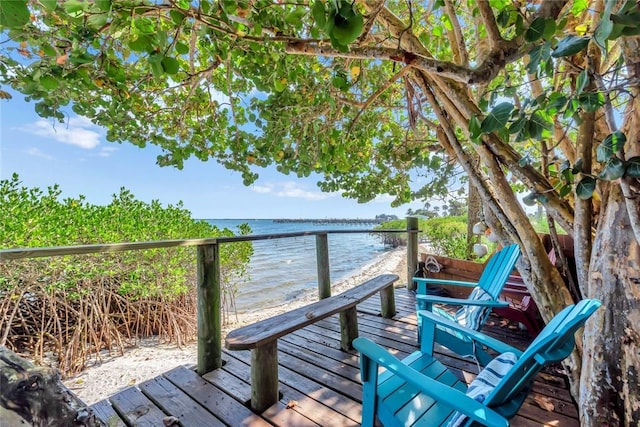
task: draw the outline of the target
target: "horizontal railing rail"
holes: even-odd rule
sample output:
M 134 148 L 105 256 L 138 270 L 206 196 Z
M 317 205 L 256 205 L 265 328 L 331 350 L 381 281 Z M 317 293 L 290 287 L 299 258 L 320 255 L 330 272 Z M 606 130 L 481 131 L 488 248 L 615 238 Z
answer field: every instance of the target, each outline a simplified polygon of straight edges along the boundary
M 0 249 L 0 263 L 37 258 L 121 252 L 125 251 L 196 246 L 197 250 L 197 323 L 198 355 L 197 359 L 198 373 L 203 374 L 222 366 L 221 307 L 220 244 L 312 236 L 316 236 L 316 256 L 318 276 L 318 294 L 320 299 L 331 296 L 328 242 L 328 235 L 363 233 L 373 234 L 396 233 L 407 233 L 407 285 L 412 288 L 412 276 L 417 266 L 417 237 L 419 232 L 417 218 L 408 217 L 406 229 L 374 230 L 321 230 L 253 235 L 234 236 L 194 239 L 165 240 L 141 242 L 130 242 L 53 247 L 28 247 L 5 249 Z
M 253 235 L 219 237 L 211 238 L 166 240 L 139 242 L 130 242 L 51 247 L 27 247 L 4 249 L 0 249 L 0 262 L 10 260 L 29 259 L 33 258 L 102 253 L 120 252 L 124 251 L 179 247 L 198 246 L 213 244 L 254 241 L 322 235 L 335 234 L 363 234 L 406 233 L 407 229 L 375 230 L 323 230 Z

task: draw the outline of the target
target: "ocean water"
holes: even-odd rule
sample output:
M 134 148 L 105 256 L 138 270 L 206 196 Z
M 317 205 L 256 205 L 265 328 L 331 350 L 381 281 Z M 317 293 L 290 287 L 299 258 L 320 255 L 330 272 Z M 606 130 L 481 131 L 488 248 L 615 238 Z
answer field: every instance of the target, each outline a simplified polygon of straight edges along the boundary
M 253 242 L 254 253 L 248 269 L 249 278 L 246 282 L 239 284 L 236 295 L 236 308 L 239 313 L 269 308 L 303 296 L 310 292 L 317 292 L 316 238 L 312 235 L 292 238 L 272 239 Z M 364 233 L 328 234 L 330 274 L 332 284 L 360 271 L 392 248 L 382 244 L 381 238 L 375 234 Z M 370 230 L 374 228 L 374 224 L 323 224 L 311 222 L 276 222 L 270 219 L 208 219 L 207 221 L 219 228 L 227 228 L 237 233 L 239 224 L 245 223 L 250 226 L 254 235 L 325 230 Z

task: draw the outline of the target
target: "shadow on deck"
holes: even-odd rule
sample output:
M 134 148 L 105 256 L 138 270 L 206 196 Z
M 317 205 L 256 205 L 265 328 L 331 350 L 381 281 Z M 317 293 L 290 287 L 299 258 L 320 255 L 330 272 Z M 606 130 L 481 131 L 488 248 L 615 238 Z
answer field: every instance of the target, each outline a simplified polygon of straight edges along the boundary
M 336 315 L 278 339 L 280 392 L 281 400 L 261 414 L 254 414 L 247 406 L 251 397 L 250 378 L 250 351 L 223 352 L 224 366 L 201 377 L 193 370 L 186 367 L 178 367 L 156 378 L 126 389 L 107 399 L 92 405 L 98 416 L 112 426 L 158 426 L 177 425 L 202 427 L 207 426 L 348 426 L 359 425 L 361 414 L 361 389 L 357 351 L 346 352 L 340 351 L 340 324 Z M 377 295 L 358 306 L 359 335 L 368 337 L 403 358 L 416 350 L 416 327 L 415 299 L 412 293 L 403 288 L 396 290 L 397 315 L 391 320 L 379 317 L 380 304 Z M 512 426 L 578 426 L 578 411 L 568 392 L 565 378 L 551 369 L 540 374 L 531 393 L 517 415 L 511 421 Z M 483 331 L 520 349 L 524 348 L 530 340 L 527 332 L 521 331 L 492 314 Z M 438 357 L 443 363 L 457 370 L 458 374 L 469 382 L 478 370 L 474 362 L 460 358 L 440 346 Z

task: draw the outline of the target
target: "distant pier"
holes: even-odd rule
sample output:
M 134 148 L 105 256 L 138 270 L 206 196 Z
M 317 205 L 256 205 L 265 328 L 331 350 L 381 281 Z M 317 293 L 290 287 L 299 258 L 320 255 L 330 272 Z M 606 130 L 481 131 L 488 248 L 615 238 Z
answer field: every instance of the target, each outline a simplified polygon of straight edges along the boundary
M 385 219 L 348 219 L 344 218 L 310 219 L 291 219 L 285 218 L 283 219 L 274 219 L 273 221 L 277 223 L 302 223 L 325 224 L 364 224 L 362 225 L 371 224 L 378 224 L 382 223 L 386 221 Z

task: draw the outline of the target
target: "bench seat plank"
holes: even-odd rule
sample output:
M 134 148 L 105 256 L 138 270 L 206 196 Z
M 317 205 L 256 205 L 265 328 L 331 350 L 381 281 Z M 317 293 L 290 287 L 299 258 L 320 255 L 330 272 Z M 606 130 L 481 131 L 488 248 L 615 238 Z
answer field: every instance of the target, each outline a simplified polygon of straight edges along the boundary
M 354 307 L 359 303 L 380 291 L 392 286 L 398 279 L 398 275 L 387 274 L 376 277 L 364 283 L 341 294 L 327 298 L 293 310 L 232 331 L 226 336 L 225 343 L 226 348 L 230 350 L 243 350 L 252 349 L 320 320 L 349 308 Z

